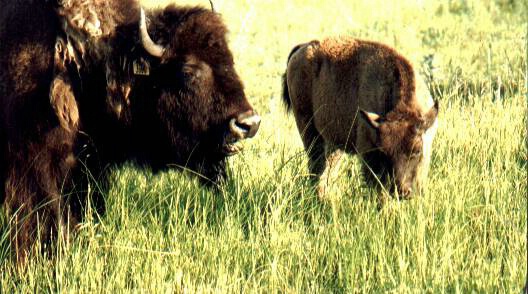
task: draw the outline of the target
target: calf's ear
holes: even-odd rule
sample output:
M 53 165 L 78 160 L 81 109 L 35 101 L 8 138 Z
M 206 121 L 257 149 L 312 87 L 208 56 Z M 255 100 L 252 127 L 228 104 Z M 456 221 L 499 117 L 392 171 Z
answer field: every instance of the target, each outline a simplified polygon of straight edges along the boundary
M 423 120 L 424 120 L 423 129 L 426 130 L 430 128 L 432 126 L 438 115 L 439 109 L 439 105 L 438 100 L 435 100 L 434 103 L 433 107 L 424 115 Z
M 365 120 L 373 127 L 377 130 L 380 126 L 381 120 L 381 116 L 375 113 L 369 112 L 362 110 L 360 110 L 360 112 Z

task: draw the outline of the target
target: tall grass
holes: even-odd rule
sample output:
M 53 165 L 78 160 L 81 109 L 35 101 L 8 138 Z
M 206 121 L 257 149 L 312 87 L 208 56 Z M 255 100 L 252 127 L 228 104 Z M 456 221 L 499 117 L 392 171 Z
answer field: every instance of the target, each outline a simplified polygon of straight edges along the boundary
M 520 1 L 311 1 L 217 1 L 214 6 L 223 16 L 231 31 L 229 38 L 248 97 L 264 117 L 257 138 L 245 142 L 245 151 L 229 160 L 229 179 L 216 190 L 200 187 L 195 178 L 180 172 L 154 174 L 128 165 L 113 172 L 111 189 L 106 192 L 107 212 L 99 218 L 88 218 L 72 242 L 60 242 L 54 257 L 34 256 L 22 270 L 7 258 L 0 260 L 0 292 L 251 292 L 492 292 L 519 292 L 524 284 L 527 270 L 527 179 L 528 175 L 527 106 L 526 26 L 528 6 Z M 376 192 L 366 187 L 361 179 L 357 159 L 347 158 L 327 199 L 319 199 L 307 178 L 307 161 L 292 117 L 286 115 L 280 102 L 280 80 L 288 53 L 295 44 L 316 38 L 341 34 L 376 40 L 393 45 L 419 67 L 425 56 L 432 56 L 434 91 L 441 104 L 440 125 L 435 142 L 428 189 L 423 196 L 407 201 L 389 200 L 382 209 L 378 208 Z M 6 216 L 0 212 L 0 222 L 7 223 Z

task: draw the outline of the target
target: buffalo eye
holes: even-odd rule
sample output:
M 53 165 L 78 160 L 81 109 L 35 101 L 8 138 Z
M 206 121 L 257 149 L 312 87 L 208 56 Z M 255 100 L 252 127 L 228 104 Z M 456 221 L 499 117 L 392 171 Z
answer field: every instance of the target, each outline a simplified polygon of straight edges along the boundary
M 189 62 L 183 65 L 181 69 L 184 80 L 187 83 L 199 83 L 200 87 L 207 87 L 212 79 L 212 71 L 210 67 L 204 62 L 197 61 L 195 62 Z
M 182 69 L 182 73 L 185 79 L 188 80 L 192 80 L 198 78 L 200 78 L 201 74 L 201 73 L 200 69 L 196 66 L 190 65 L 184 65 Z
M 422 150 L 419 148 L 413 148 L 411 151 L 411 152 L 409 156 L 411 158 L 417 158 L 421 157 L 422 153 Z

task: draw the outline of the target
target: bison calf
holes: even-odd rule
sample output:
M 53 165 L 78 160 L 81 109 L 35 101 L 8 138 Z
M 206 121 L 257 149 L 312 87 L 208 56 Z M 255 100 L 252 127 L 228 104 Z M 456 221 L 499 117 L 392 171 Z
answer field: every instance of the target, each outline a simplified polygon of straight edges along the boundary
M 309 168 L 311 173 L 319 178 L 318 193 L 322 194 L 337 167 L 343 151 L 352 154 L 358 154 L 362 157 L 364 177 L 371 184 L 382 183 L 387 184 L 401 196 L 410 196 L 414 185 L 420 186 L 426 176 L 431 154 L 431 148 L 437 125 L 438 103 L 432 99 L 422 80 L 418 79 L 410 63 L 393 49 L 382 44 L 361 40 L 343 38 L 309 42 L 296 46 L 290 54 L 286 72 L 283 77 L 283 98 L 288 110 L 293 110 L 298 129 L 309 157 Z

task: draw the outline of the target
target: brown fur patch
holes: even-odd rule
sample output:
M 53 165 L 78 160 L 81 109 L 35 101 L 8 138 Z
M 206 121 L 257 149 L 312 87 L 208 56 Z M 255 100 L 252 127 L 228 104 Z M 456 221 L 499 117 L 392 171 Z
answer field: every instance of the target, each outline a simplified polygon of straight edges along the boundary
M 63 76 L 57 76 L 52 82 L 50 93 L 50 101 L 52 106 L 55 111 L 60 123 L 61 127 L 70 132 L 73 132 L 77 130 L 79 119 L 79 115 L 76 101 L 73 92 L 71 85 L 67 79 Z
M 21 44 L 18 48 L 16 54 L 11 59 L 9 66 L 9 71 L 13 78 L 15 91 L 19 92 L 21 94 L 28 93 L 35 90 L 38 84 L 30 81 L 35 79 L 48 69 L 48 62 L 44 56 L 49 56 L 48 50 L 43 45 L 36 43 L 31 43 L 29 44 Z
M 333 62 L 338 62 L 347 60 L 347 58 L 357 50 L 358 44 L 357 40 L 350 37 L 344 37 L 340 38 L 333 38 L 325 39 L 321 42 L 317 52 L 321 55 L 318 55 L 327 59 Z M 313 53 L 308 56 L 309 59 Z

